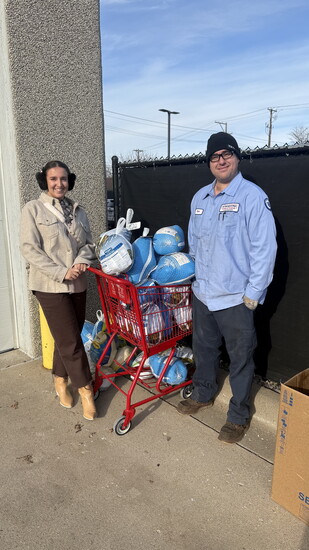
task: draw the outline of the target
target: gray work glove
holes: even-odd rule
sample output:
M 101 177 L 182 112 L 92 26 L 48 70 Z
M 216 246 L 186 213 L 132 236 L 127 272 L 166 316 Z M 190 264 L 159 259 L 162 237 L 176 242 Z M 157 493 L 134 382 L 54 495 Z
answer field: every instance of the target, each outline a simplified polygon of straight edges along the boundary
M 253 300 L 247 297 L 248 296 L 243 296 L 243 301 L 246 307 L 251 310 L 255 310 L 258 304 L 258 302 L 257 300 Z

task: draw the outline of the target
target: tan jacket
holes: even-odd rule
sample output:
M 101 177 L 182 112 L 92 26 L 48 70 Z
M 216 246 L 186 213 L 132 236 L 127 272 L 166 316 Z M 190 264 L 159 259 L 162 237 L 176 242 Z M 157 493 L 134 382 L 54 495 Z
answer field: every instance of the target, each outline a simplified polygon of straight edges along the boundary
M 63 280 L 70 267 L 75 264 L 82 263 L 90 264 L 96 257 L 88 220 L 85 210 L 76 202 L 72 201 L 73 207 L 73 220 L 70 228 L 60 221 L 44 204 L 49 203 L 62 212 L 59 201 L 42 192 L 38 200 L 30 201 L 23 207 L 21 217 L 21 232 L 20 241 L 22 254 L 30 265 L 29 278 L 29 288 L 36 291 L 59 293 L 72 293 L 85 291 L 87 284 L 86 274 L 82 274 L 74 281 Z

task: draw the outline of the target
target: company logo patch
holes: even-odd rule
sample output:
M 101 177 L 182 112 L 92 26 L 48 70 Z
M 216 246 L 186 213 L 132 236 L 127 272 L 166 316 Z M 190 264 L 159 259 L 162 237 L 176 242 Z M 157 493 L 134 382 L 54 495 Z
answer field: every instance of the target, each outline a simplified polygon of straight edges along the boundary
M 268 210 L 271 210 L 271 207 L 270 202 L 268 198 L 266 198 L 264 202 L 265 202 L 265 205 Z
M 221 205 L 220 210 L 220 212 L 238 212 L 239 210 L 239 203 L 232 203 L 228 204 L 225 204 Z
M 197 215 L 201 215 L 202 214 L 204 210 L 200 208 L 196 208 L 195 213 Z

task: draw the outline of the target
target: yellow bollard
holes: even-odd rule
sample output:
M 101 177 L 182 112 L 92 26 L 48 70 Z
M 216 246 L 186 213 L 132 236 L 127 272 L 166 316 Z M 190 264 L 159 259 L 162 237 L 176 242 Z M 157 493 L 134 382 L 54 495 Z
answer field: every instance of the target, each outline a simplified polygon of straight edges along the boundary
M 40 324 L 41 332 L 42 354 L 42 361 L 43 367 L 48 369 L 52 369 L 53 364 L 54 344 L 54 340 L 50 332 L 48 324 L 41 306 L 39 306 Z

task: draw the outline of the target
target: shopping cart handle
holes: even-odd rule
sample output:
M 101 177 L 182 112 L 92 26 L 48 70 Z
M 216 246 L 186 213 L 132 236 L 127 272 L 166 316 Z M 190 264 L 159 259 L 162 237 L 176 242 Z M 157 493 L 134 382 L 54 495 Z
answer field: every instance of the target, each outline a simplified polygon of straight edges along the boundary
M 88 266 L 87 270 L 94 273 L 98 275 L 101 275 L 103 272 L 101 268 L 95 268 L 91 266 Z

